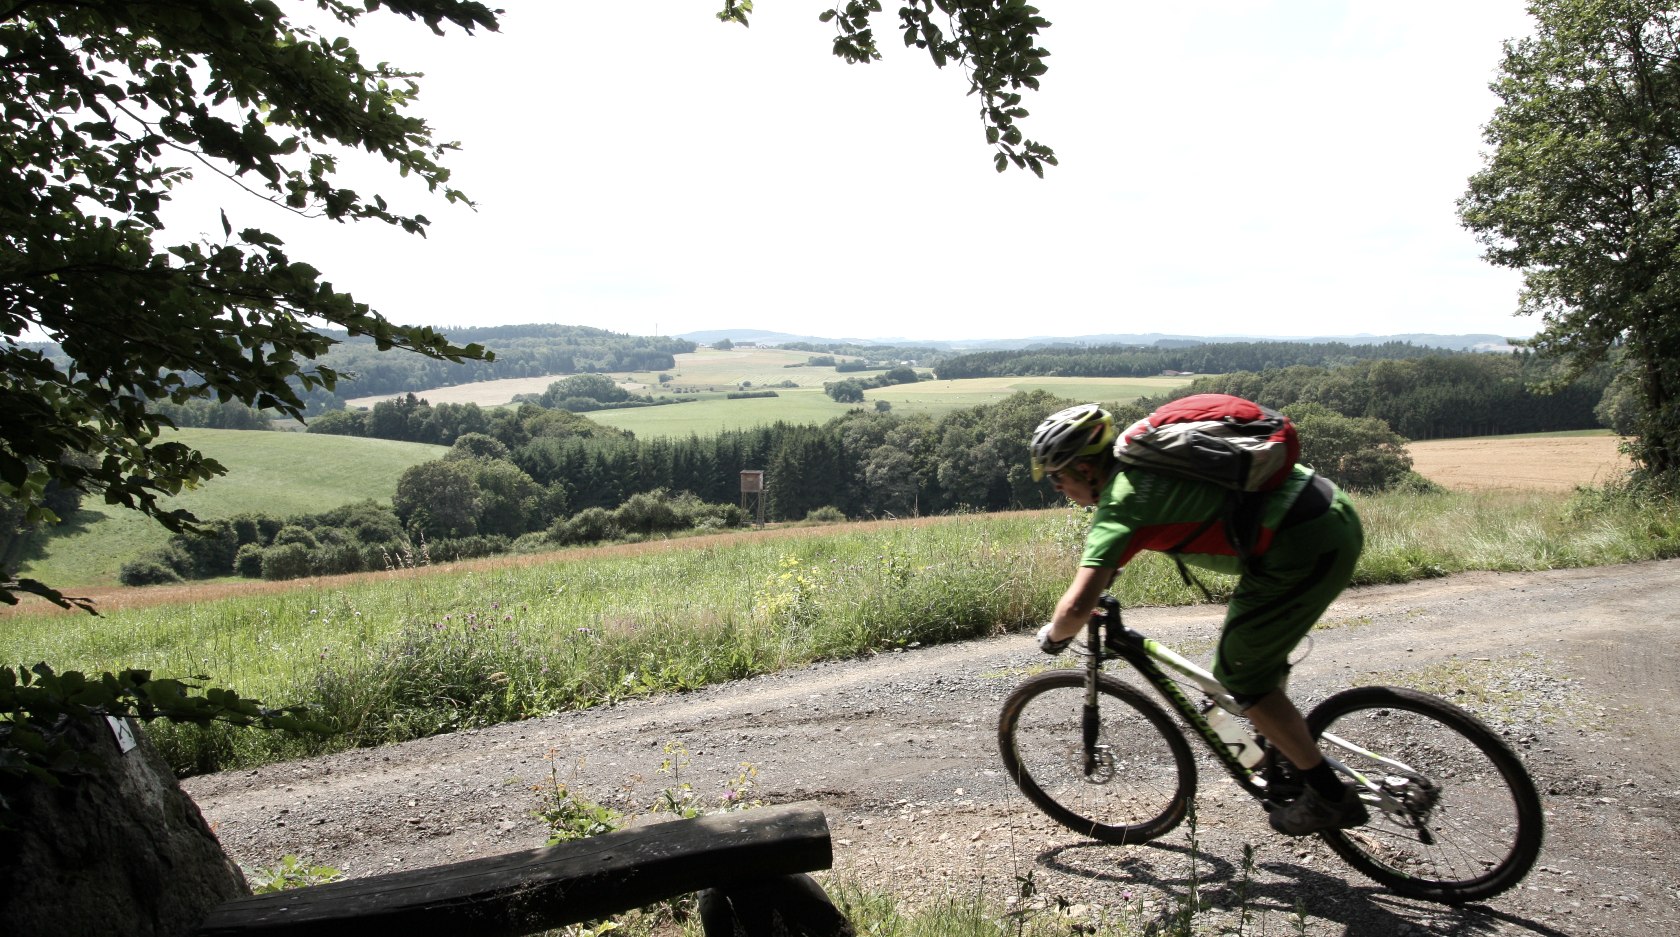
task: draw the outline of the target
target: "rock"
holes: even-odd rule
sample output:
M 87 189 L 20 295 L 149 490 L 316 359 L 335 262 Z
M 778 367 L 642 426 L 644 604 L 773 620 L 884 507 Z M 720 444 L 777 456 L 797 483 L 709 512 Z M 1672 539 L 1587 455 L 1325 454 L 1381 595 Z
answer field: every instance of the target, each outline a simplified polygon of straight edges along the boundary
M 124 753 L 103 718 L 72 728 L 70 738 L 88 757 L 87 773 L 54 786 L 35 780 L 5 780 L 0 791 L 12 808 L 0 858 L 0 919 L 13 934 L 75 934 L 90 937 L 177 937 L 195 929 L 214 905 L 250 894 L 243 875 L 225 853 L 193 801 L 181 789 L 165 761 L 137 729 L 133 730 L 137 745 Z

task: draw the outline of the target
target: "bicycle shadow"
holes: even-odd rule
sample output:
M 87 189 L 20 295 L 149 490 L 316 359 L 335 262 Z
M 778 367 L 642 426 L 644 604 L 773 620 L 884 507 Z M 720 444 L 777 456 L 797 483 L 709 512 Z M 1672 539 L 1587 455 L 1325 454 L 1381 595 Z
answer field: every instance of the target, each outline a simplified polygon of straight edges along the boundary
M 1238 913 L 1246 907 L 1250 919 L 1277 918 L 1292 922 L 1299 914 L 1340 924 L 1345 934 L 1372 937 L 1418 932 L 1456 937 L 1496 933 L 1502 923 L 1542 937 L 1570 937 L 1566 933 L 1529 919 L 1481 905 L 1449 906 L 1403 898 L 1374 885 L 1361 884 L 1357 872 L 1348 869 L 1346 878 L 1328 874 L 1297 863 L 1277 861 L 1259 862 L 1248 875 L 1238 863 L 1181 845 L 1150 843 L 1126 848 L 1117 861 L 1114 846 L 1087 842 L 1052 847 L 1037 854 L 1036 864 L 1065 875 L 1113 883 L 1117 888 L 1117 903 L 1130 903 L 1140 889 L 1151 889 L 1167 899 L 1145 919 L 1132 921 L 1134 929 L 1143 934 L 1175 933 L 1180 926 L 1185 902 L 1193 887 L 1203 907 Z

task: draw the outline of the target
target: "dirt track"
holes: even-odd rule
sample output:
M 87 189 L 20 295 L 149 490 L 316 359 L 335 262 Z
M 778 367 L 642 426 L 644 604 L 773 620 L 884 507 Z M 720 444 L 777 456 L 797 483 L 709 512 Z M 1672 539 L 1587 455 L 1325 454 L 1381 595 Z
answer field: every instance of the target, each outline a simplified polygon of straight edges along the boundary
M 1147 923 L 1188 888 L 1191 859 L 1184 830 L 1146 847 L 1103 847 L 1051 825 L 1014 792 L 1000 770 L 993 733 L 1000 700 L 1041 656 L 1024 635 L 823 665 L 693 693 L 185 782 L 232 855 L 248 865 L 267 865 L 289 853 L 360 876 L 539 846 L 545 840 L 528 786 L 548 778 L 551 750 L 564 778 L 595 799 L 642 814 L 674 780 L 658 771 L 668 743 L 680 743 L 691 761 L 680 779 L 713 800 L 748 762 L 758 770 L 755 796 L 769 802 L 814 800 L 825 809 L 834 836 L 837 874 L 919 901 L 980 893 L 1003 903 L 1029 874 L 1040 893 Z M 1294 933 L 1294 909 L 1306 911 L 1308 934 L 1647 935 L 1680 933 L 1680 666 L 1673 652 L 1680 621 L 1680 560 L 1532 574 L 1470 574 L 1415 584 L 1354 590 L 1333 607 L 1291 685 L 1302 707 L 1353 681 L 1414 683 L 1452 695 L 1501 730 L 1529 765 L 1545 799 L 1549 837 L 1538 868 L 1521 887 L 1480 908 L 1450 909 L 1396 898 L 1365 881 L 1315 841 L 1290 841 L 1270 832 L 1258 807 L 1205 764 L 1199 797 L 1199 886 L 1204 898 L 1229 899 L 1238 885 L 1243 843 L 1254 844 L 1257 871 L 1251 907 L 1266 916 L 1246 933 Z M 1218 612 L 1205 608 L 1131 610 L 1128 624 L 1203 658 Z M 1237 922 L 1232 912 L 1208 911 L 1201 920 L 1209 934 Z

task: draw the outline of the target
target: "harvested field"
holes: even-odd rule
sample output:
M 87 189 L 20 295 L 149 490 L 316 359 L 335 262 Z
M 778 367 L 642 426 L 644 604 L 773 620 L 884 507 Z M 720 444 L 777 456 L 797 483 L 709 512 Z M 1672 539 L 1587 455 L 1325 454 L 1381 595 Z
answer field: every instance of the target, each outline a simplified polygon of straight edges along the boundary
M 1540 435 L 1416 441 L 1408 445 L 1417 473 L 1448 488 L 1457 490 L 1522 489 L 1569 491 L 1578 486 L 1603 484 L 1629 468 L 1629 460 L 1617 450 L 1621 438 L 1611 435 Z

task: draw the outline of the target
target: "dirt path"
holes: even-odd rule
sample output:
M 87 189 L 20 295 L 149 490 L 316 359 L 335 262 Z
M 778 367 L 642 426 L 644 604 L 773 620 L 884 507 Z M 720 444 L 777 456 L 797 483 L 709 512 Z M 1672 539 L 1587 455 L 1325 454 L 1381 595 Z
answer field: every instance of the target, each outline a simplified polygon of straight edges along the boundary
M 542 845 L 531 785 L 548 779 L 552 750 L 563 778 L 592 798 L 640 815 L 679 780 L 713 801 L 748 763 L 758 772 L 755 796 L 769 802 L 815 800 L 825 809 L 835 838 L 836 875 L 887 889 L 912 902 L 981 893 L 1002 903 L 1028 875 L 1040 894 L 1149 922 L 1189 887 L 1191 862 L 1185 829 L 1147 847 L 1111 847 L 1091 843 L 1044 820 L 1008 785 L 995 754 L 995 719 L 1002 697 L 1043 658 L 1023 635 L 812 667 L 692 693 L 185 782 L 232 855 L 248 865 L 266 865 L 289 853 L 360 876 Z M 1500 729 L 1525 758 L 1545 798 L 1549 837 L 1538 868 L 1521 887 L 1482 907 L 1455 910 L 1395 898 L 1352 872 L 1316 841 L 1290 841 L 1270 832 L 1259 809 L 1206 764 L 1200 776 L 1197 877 L 1203 897 L 1230 900 L 1239 886 L 1244 843 L 1253 845 L 1256 865 L 1250 908 L 1266 916 L 1247 933 L 1294 933 L 1296 908 L 1306 912 L 1308 934 L 1647 935 L 1680 932 L 1680 669 L 1673 651 L 1680 624 L 1680 560 L 1606 568 L 1529 574 L 1472 574 L 1401 586 L 1355 590 L 1333 607 L 1291 685 L 1302 707 L 1351 682 L 1405 682 L 1450 695 Z M 1203 608 L 1131 610 L 1127 623 L 1192 655 L 1205 658 L 1218 614 Z M 680 780 L 659 771 L 672 744 L 687 752 Z M 1210 934 L 1237 923 L 1234 912 L 1210 911 L 1201 919 Z

